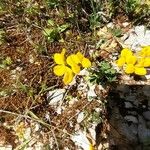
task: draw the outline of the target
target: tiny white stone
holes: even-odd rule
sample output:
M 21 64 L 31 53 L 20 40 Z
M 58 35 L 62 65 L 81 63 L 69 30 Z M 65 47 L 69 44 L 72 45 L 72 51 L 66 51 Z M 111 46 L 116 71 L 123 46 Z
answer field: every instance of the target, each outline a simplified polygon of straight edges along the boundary
M 86 136 L 86 133 L 81 131 L 78 132 L 78 133 L 72 136 L 71 135 L 71 140 L 77 145 L 83 148 L 83 150 L 88 150 L 90 146 L 90 143 Z
M 34 131 L 38 131 L 40 129 L 40 125 L 36 123 L 35 126 Z
M 78 75 L 84 76 L 88 76 L 89 75 L 89 71 L 88 73 L 87 69 L 83 69 L 83 71 L 82 69 Z
M 30 63 L 34 63 L 34 57 L 31 55 L 29 55 L 29 61 Z
M 145 75 L 146 79 L 149 80 L 150 78 L 150 73 L 149 75 Z
M 34 146 L 36 150 L 43 150 L 44 144 L 40 142 L 36 142 L 38 143 Z
M 64 94 L 66 90 L 64 89 L 55 89 L 57 90 L 49 91 L 47 95 L 48 102 L 49 100 L 49 105 L 53 105 L 53 106 L 58 104 L 58 102 L 62 100 L 64 96 Z
M 88 84 L 84 83 L 83 79 L 81 79 L 81 83 L 78 85 L 77 90 L 79 91 L 86 90 L 87 89 L 87 85 Z
M 26 129 L 24 136 L 25 139 L 29 139 L 31 135 L 31 128 L 30 127 Z
M 80 112 L 78 115 L 77 119 L 77 123 L 81 123 L 84 119 L 84 112 Z
M 114 28 L 114 24 L 111 22 L 107 24 L 107 27 L 110 28 Z
M 59 116 L 62 112 L 62 108 L 60 107 L 58 107 L 56 111 L 58 115 L 59 113 Z
M 18 71 L 22 71 L 22 67 L 16 67 L 17 72 Z
M 88 129 L 91 135 L 93 140 L 96 141 L 96 136 L 95 125 L 94 128 L 92 127 Z
M 88 98 L 95 97 L 97 96 L 95 92 L 95 89 L 96 85 L 92 85 L 90 86 L 89 87 L 88 94 Z
M 122 23 L 123 26 L 126 27 L 129 25 L 129 22 L 126 22 Z

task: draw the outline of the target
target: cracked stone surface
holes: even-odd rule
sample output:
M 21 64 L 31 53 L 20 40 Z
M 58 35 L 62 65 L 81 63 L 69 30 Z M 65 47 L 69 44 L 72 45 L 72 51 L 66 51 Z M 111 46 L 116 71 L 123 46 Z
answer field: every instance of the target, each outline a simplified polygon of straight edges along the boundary
M 150 85 L 118 85 L 117 87 L 113 88 L 110 92 L 108 103 L 109 112 L 109 116 L 110 130 L 109 137 L 113 144 L 109 146 L 113 148 L 113 147 L 118 149 L 119 150 L 146 150 L 150 149 L 150 93 Z

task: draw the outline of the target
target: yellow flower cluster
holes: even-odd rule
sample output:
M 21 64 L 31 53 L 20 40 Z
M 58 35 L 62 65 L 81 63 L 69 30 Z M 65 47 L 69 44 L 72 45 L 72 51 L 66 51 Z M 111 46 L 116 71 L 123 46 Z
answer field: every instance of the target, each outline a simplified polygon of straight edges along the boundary
M 63 48 L 61 53 L 55 53 L 54 56 L 54 60 L 57 65 L 55 67 L 54 65 L 53 71 L 55 75 L 59 76 L 63 76 L 63 81 L 65 85 L 69 84 L 73 79 L 74 75 L 78 74 L 80 71 L 82 66 L 84 68 L 89 68 L 91 65 L 91 63 L 89 59 L 84 57 L 81 52 L 76 52 L 78 53 L 74 54 L 69 55 L 65 60 L 65 57 L 66 49 Z
M 116 61 L 118 62 L 116 62 L 119 67 L 124 67 L 124 69 L 125 73 L 130 74 L 134 74 L 132 73 L 139 75 L 146 75 L 147 73 L 146 68 L 150 67 L 150 46 L 146 46 L 144 47 L 138 52 L 134 54 L 131 50 L 126 48 L 121 51 L 121 53 L 120 58 Z

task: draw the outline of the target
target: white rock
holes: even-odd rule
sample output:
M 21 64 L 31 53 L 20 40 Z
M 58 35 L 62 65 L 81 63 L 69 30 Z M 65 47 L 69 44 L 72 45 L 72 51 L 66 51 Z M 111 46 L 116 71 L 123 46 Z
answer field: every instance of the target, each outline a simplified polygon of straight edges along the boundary
M 25 147 L 24 150 L 33 150 L 33 147 Z
M 96 92 L 95 94 L 95 89 L 96 85 L 91 85 L 90 87 L 89 85 L 88 96 L 89 101 L 91 99 L 89 98 L 97 97 Z
M 88 129 L 89 133 L 90 131 L 90 135 L 91 135 L 93 140 L 96 141 L 96 136 L 95 127 L 93 128 L 94 127 Z
M 78 115 L 77 119 L 77 123 L 81 123 L 84 119 L 84 112 L 80 112 Z
M 29 139 L 31 136 L 31 128 L 30 127 L 25 130 L 24 137 L 25 139 Z
M 12 150 L 12 145 L 7 145 L 3 147 L 4 146 L 1 147 L 0 145 L 0 150 Z
M 145 75 L 146 79 L 149 80 L 150 80 L 150 75 Z
M 48 112 L 46 112 L 45 117 L 48 121 L 51 121 L 50 117 L 50 113 Z
M 89 71 L 88 73 L 87 69 L 83 69 L 83 71 L 82 69 L 78 75 L 84 76 L 88 76 L 89 75 Z
M 76 102 L 79 100 L 77 98 L 73 98 L 68 102 L 69 104 L 69 106 L 71 106 Z
M 114 28 L 114 24 L 111 22 L 107 24 L 107 27 L 110 28 Z
M 35 146 L 35 150 L 43 150 L 44 146 L 44 144 L 40 142 L 37 142 L 37 144 L 35 144 L 34 148 Z
M 84 79 L 81 79 L 81 83 L 78 85 L 77 89 L 78 91 L 87 90 L 87 84 L 82 80 Z
M 89 150 L 91 144 L 87 138 L 85 133 L 81 131 L 80 131 L 75 135 L 71 136 L 71 140 L 77 145 L 83 148 L 83 150 Z
M 129 22 L 126 22 L 122 23 L 123 26 L 126 27 L 129 25 Z
M 35 127 L 34 130 L 36 133 L 40 128 L 40 126 L 37 122 L 34 127 Z
M 150 37 L 149 39 L 150 35 L 150 30 L 146 30 L 145 26 L 137 26 L 133 29 L 135 30 L 131 29 L 128 37 L 124 42 L 129 47 L 134 50 L 140 50 L 142 46 L 146 46 L 150 45 Z M 123 36 L 125 37 L 128 35 Z
M 17 72 L 18 71 L 22 71 L 23 68 L 21 67 L 16 67 Z
M 59 116 L 62 112 L 62 108 L 60 107 L 58 107 L 56 111 L 58 115 L 59 113 Z
M 58 102 L 62 100 L 64 96 L 66 90 L 64 89 L 55 89 L 57 90 L 49 91 L 47 95 L 48 102 L 49 100 L 49 105 L 50 105 L 54 106 L 58 104 Z

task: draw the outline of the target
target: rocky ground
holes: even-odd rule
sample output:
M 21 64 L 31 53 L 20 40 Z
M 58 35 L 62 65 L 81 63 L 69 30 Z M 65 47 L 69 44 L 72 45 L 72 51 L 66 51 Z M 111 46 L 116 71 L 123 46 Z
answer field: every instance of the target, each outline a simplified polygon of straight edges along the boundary
M 130 48 L 136 53 L 140 47 L 150 45 L 150 30 L 146 27 L 149 27 L 149 4 L 146 0 L 140 4 L 121 1 L 119 3 L 107 1 L 103 4 L 101 1 L 73 0 L 12 0 L 1 0 L 0 3 L 0 150 L 84 150 L 105 150 L 109 149 L 116 150 L 128 149 L 135 150 L 150 150 L 150 86 L 149 67 L 147 75 L 142 77 L 131 75 L 126 75 L 123 70 L 119 69 L 116 65 L 116 61 L 120 54 L 121 48 Z M 57 77 L 53 72 L 54 62 L 54 54 L 60 52 L 64 48 L 67 50 L 66 55 L 74 54 L 79 51 L 87 58 L 91 61 L 91 68 L 85 69 L 81 69 L 80 73 L 75 76 L 72 82 L 68 85 L 63 84 L 61 77 Z

